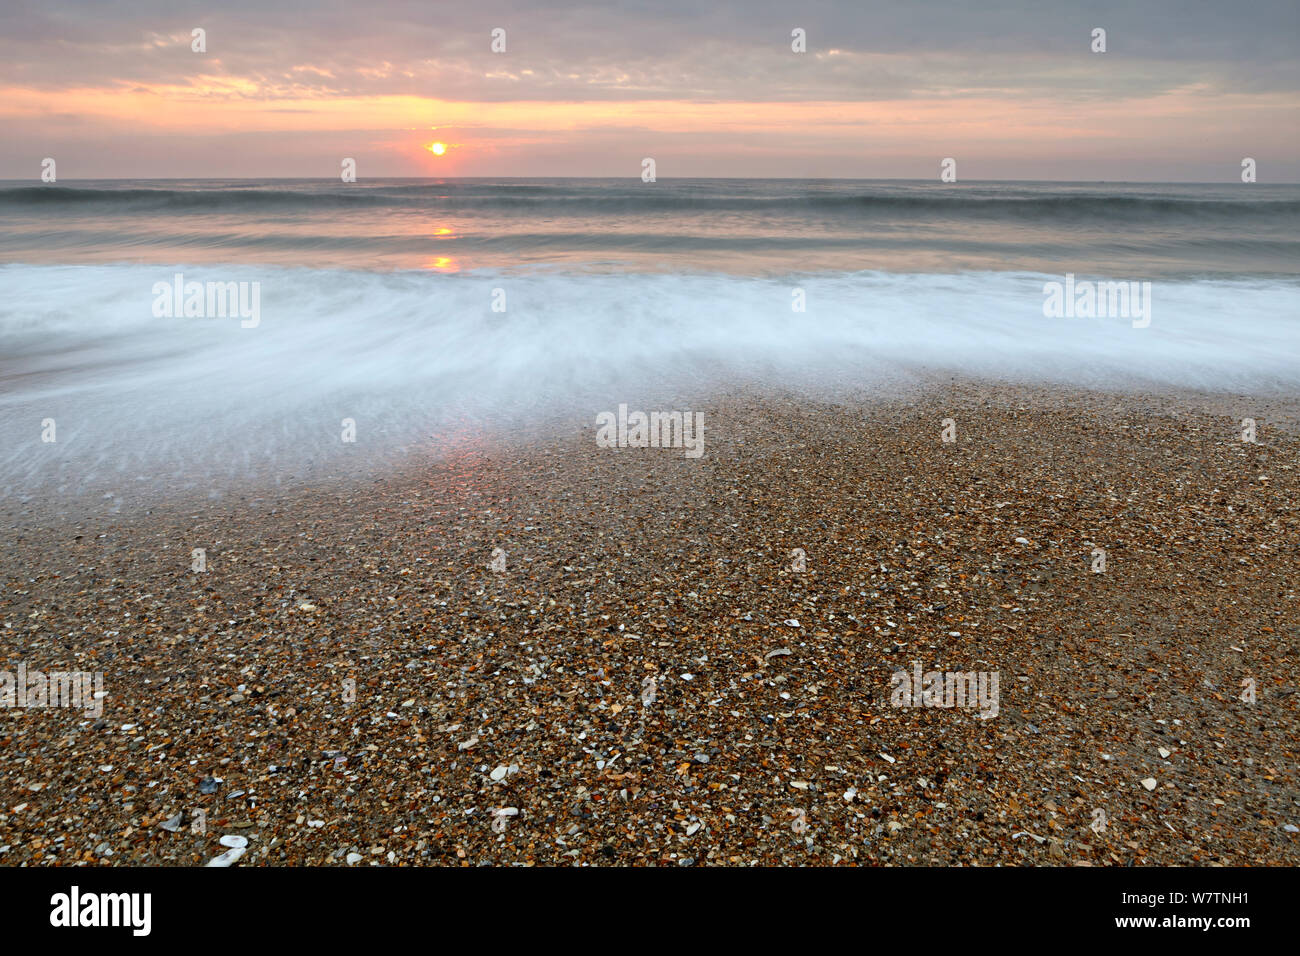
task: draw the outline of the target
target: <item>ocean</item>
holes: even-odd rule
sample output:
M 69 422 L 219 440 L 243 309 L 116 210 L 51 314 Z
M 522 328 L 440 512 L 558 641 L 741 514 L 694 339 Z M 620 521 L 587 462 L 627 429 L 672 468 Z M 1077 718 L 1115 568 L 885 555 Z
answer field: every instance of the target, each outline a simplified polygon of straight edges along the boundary
M 0 492 L 10 494 L 166 476 L 216 482 L 221 475 L 258 474 L 280 480 L 335 467 L 344 455 L 373 457 L 475 441 L 477 434 L 553 416 L 586 424 L 620 404 L 676 406 L 733 385 L 775 386 L 820 395 L 893 383 L 913 369 L 1072 385 L 1293 391 L 1300 383 L 1300 186 L 755 180 L 335 180 L 0 183 Z M 1138 318 L 1102 308 L 1047 315 L 1048 284 L 1069 288 L 1124 282 L 1144 311 Z M 357 442 L 339 444 L 343 420 L 352 420 Z
M 1028 271 L 1089 273 L 1171 278 L 1295 275 L 1300 269 L 1300 186 L 1198 185 L 752 180 L 467 180 L 283 181 L 264 182 L 196 180 L 83 182 L 48 185 L 0 183 L 0 260 L 11 262 L 271 265 L 343 270 L 465 272 L 561 267 L 591 271 L 718 272 L 777 278 L 816 273 Z

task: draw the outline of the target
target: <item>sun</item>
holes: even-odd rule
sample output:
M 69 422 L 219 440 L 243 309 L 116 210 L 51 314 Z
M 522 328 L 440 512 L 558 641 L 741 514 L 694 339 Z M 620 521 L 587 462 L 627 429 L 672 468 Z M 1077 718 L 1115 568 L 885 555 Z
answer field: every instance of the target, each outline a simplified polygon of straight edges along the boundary
M 447 145 L 441 142 L 434 142 L 426 147 L 428 150 L 436 155 L 440 156 L 445 154 L 447 150 Z

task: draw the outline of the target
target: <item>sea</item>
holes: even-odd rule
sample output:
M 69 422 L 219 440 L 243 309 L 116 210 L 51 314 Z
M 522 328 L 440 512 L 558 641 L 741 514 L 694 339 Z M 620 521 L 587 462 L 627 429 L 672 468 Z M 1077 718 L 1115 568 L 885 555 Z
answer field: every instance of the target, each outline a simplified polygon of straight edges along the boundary
M 774 387 L 813 398 L 896 385 L 902 375 L 935 373 L 1070 386 L 1294 393 L 1300 385 L 1300 186 L 1255 183 L 1198 184 L 685 179 L 382 179 L 378 180 L 199 180 L 0 182 L 0 494 L 26 496 L 75 487 L 176 478 L 219 486 L 228 476 L 257 474 L 279 481 L 331 470 L 342 460 L 472 447 L 485 435 L 550 417 L 591 426 L 598 414 L 618 407 L 683 409 L 721 390 Z M 1074 298 L 1096 287 L 1092 306 Z

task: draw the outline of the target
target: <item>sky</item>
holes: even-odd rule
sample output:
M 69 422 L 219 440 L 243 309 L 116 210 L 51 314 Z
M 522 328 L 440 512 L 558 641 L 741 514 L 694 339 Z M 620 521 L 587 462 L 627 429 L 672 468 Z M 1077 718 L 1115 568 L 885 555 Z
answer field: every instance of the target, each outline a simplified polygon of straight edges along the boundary
M 365 0 L 209 0 L 4 0 L 0 11 L 0 179 L 39 179 L 43 158 L 54 158 L 59 179 L 338 177 L 344 157 L 355 159 L 357 176 L 640 176 L 644 157 L 654 158 L 658 177 L 938 178 L 942 159 L 955 158 L 960 179 L 1239 182 L 1242 158 L 1256 159 L 1259 182 L 1300 182 L 1300 0 L 1092 2 L 1057 0 L 784 2 L 711 0 L 593 3 L 523 0 Z M 791 50 L 796 28 L 806 35 L 806 53 Z M 1096 28 L 1105 29 L 1105 52 L 1092 52 Z M 194 51 L 194 29 L 204 30 L 205 52 Z M 496 29 L 504 30 L 505 51 L 491 49 Z

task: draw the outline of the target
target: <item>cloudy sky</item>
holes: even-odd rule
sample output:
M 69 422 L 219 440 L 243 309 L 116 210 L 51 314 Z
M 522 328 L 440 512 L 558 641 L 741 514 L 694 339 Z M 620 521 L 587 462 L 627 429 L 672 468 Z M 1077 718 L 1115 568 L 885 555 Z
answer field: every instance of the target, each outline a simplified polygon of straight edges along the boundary
M 1053 0 L 787 2 L 707 0 L 587 3 L 552 0 L 364 0 L 122 0 L 3 0 L 0 17 L 0 179 L 38 179 L 43 157 L 56 158 L 59 178 L 338 176 L 342 157 L 355 157 L 359 176 L 639 176 L 642 157 L 655 157 L 659 176 L 936 178 L 943 157 L 956 157 L 961 179 L 1237 181 L 1242 157 L 1256 158 L 1261 182 L 1300 182 L 1300 1 L 1169 0 L 1085 2 Z M 806 53 L 791 51 L 793 29 L 806 30 Z M 1106 53 L 1092 53 L 1092 31 L 1106 30 Z M 505 29 L 506 52 L 491 51 L 493 29 Z M 192 51 L 194 28 L 205 30 L 206 52 Z M 441 157 L 426 148 L 437 141 L 448 146 Z

